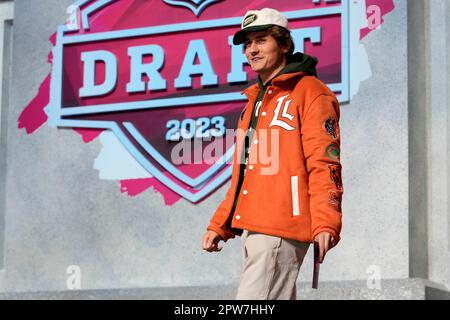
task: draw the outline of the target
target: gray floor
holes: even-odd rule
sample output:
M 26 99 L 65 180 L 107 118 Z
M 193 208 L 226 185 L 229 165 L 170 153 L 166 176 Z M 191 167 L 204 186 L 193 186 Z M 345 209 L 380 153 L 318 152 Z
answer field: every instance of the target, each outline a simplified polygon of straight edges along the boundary
M 382 280 L 379 289 L 369 289 L 365 281 L 329 282 L 320 283 L 318 291 L 310 288 L 308 283 L 300 283 L 298 287 L 298 300 L 305 300 L 426 300 L 450 300 L 450 292 L 436 286 L 432 283 L 421 279 L 403 279 L 399 280 Z M 10 299 L 27 300 L 31 299 L 70 300 L 76 299 L 85 300 L 179 300 L 233 300 L 236 290 L 235 286 L 219 286 L 215 287 L 179 287 L 157 288 L 138 288 L 103 290 L 87 290 L 52 292 L 13 292 L 0 294 L 0 299 Z

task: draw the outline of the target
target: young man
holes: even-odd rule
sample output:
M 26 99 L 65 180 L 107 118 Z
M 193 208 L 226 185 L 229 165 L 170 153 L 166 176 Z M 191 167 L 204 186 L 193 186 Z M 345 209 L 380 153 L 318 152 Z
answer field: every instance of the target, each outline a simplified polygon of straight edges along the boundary
M 235 45 L 244 44 L 245 55 L 251 67 L 259 76 L 258 83 L 245 90 L 248 102 L 238 122 L 238 128 L 247 132 L 248 143 L 244 143 L 245 139 L 237 139 L 231 184 L 225 200 L 219 206 L 211 220 L 203 239 L 203 249 L 209 252 L 221 251 L 220 240 L 225 241 L 237 235 L 242 236 L 244 260 L 237 299 L 296 299 L 296 281 L 301 264 L 311 242 L 319 242 L 321 263 L 326 253 L 339 242 L 341 226 L 341 201 L 343 192 L 340 161 L 339 106 L 335 96 L 316 76 L 317 59 L 301 53 L 293 54 L 294 46 L 288 27 L 288 20 L 279 12 L 269 8 L 246 12 L 240 31 L 235 34 L 233 41 Z M 262 137 L 272 135 L 276 129 L 276 149 L 270 152 L 278 155 L 278 168 L 275 172 L 265 171 L 263 162 L 251 161 L 260 148 L 273 144 Z

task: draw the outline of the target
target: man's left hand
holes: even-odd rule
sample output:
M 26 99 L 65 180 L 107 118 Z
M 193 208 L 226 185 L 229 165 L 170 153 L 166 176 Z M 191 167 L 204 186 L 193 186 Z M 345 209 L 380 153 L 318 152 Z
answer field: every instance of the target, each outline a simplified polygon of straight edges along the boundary
M 320 232 L 313 240 L 319 243 L 319 250 L 320 254 L 319 259 L 320 259 L 320 263 L 322 263 L 328 250 L 329 250 L 336 245 L 335 240 L 333 236 L 328 232 Z

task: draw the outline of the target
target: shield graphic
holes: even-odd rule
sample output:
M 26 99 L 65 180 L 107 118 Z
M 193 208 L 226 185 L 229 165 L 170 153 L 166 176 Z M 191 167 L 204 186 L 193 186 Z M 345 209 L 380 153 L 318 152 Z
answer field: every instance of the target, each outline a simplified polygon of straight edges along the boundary
M 50 89 L 50 103 L 47 109 L 50 124 L 60 127 L 107 129 L 111 131 L 140 165 L 172 191 L 195 203 L 206 197 L 231 177 L 231 162 L 235 150 L 233 130 L 236 126 L 246 100 L 241 91 L 256 81 L 256 74 L 251 71 L 241 47 L 231 45 L 232 36 L 239 29 L 242 18 L 242 1 L 235 0 L 221 1 L 200 0 L 194 1 L 81 0 L 76 3 L 80 9 L 79 20 L 72 24 L 80 28 L 63 26 L 58 29 L 56 43 L 53 52 L 53 62 Z M 348 27 L 347 2 L 327 4 L 318 9 L 308 1 L 274 1 L 273 6 L 287 15 L 297 39 L 308 38 L 308 32 L 317 33 L 316 22 L 323 20 L 323 28 L 319 34 L 326 34 L 331 40 L 319 46 L 306 47 L 303 42 L 296 43 L 296 47 L 311 50 L 311 54 L 328 59 L 321 67 L 323 78 L 344 102 L 348 97 L 348 76 L 344 62 L 349 56 L 345 50 L 346 32 Z M 195 17 L 179 7 L 184 5 L 199 14 L 206 6 L 216 4 L 216 10 L 209 11 L 205 21 Z M 167 3 L 174 5 L 171 10 L 178 10 L 176 15 L 167 15 Z M 255 6 L 266 2 L 257 0 Z M 313 19 L 304 19 L 309 14 Z

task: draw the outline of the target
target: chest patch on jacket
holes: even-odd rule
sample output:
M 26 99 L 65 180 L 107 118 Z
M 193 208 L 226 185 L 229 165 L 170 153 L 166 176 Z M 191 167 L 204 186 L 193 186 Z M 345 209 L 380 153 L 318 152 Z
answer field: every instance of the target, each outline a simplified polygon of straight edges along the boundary
M 289 113 L 289 107 L 291 104 L 293 100 L 291 99 L 287 100 L 287 99 L 289 95 L 287 95 L 280 97 L 277 101 L 277 105 L 275 111 L 274 110 L 274 115 L 270 124 L 269 127 L 277 126 L 289 131 L 292 131 L 296 129 L 296 128 L 289 124 L 288 122 L 292 121 L 295 117 L 293 115 Z

